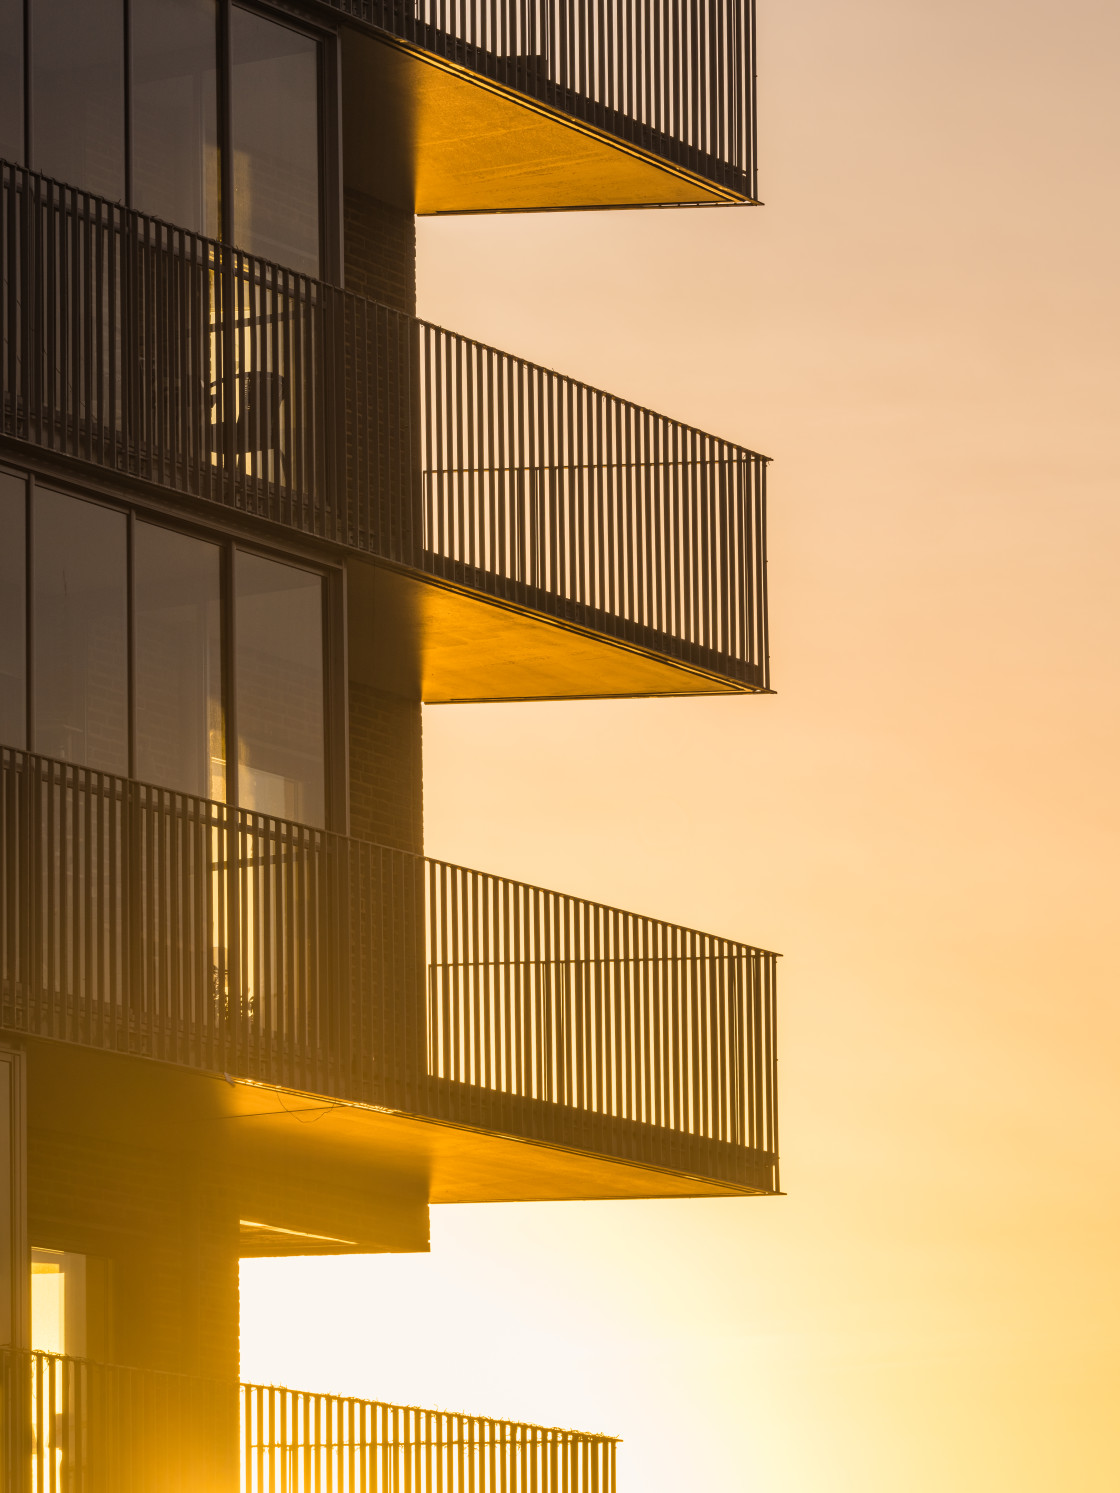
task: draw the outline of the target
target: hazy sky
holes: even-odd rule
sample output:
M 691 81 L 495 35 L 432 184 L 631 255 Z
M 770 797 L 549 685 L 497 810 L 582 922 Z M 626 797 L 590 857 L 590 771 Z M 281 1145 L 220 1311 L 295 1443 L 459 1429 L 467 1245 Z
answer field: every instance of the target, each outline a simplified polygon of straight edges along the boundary
M 782 949 L 779 998 L 784 1199 L 433 1209 L 431 1256 L 250 1264 L 243 1269 L 245 1374 L 622 1434 L 620 1493 L 709 1488 L 766 1493 L 1114 1492 L 1120 1484 L 1120 957 L 1118 953 L 1118 301 L 1118 9 L 1114 3 L 759 0 L 761 208 L 423 222 L 420 229 L 421 314 L 770 453 L 773 698 L 428 709 L 425 715 L 426 830 L 429 852 Z M 280 1281 L 294 1294 L 280 1321 L 270 1293 Z

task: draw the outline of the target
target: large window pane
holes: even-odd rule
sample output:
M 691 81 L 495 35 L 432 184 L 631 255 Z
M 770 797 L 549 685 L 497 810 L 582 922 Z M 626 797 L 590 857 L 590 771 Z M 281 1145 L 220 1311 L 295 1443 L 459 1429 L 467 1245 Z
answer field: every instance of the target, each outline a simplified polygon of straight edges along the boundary
M 0 471 L 0 744 L 25 747 L 26 713 L 26 567 L 25 524 L 26 486 L 23 480 Z
M 216 545 L 139 522 L 134 529 L 133 567 L 135 649 L 136 775 L 141 779 L 197 796 L 225 800 L 225 760 L 222 677 L 220 552 Z
M 239 766 L 239 803 L 244 807 L 314 825 L 324 823 L 324 698 L 321 578 L 290 566 L 241 553 L 236 555 L 235 677 Z
M 34 167 L 45 174 L 113 200 L 123 200 L 125 192 L 124 151 L 125 141 L 123 0 L 34 0 L 32 7 L 32 147 Z
M 218 169 L 216 69 L 216 0 L 132 0 L 130 11 L 132 34 L 132 64 L 133 206 L 173 223 L 215 237 L 218 232 Z
M 122 514 L 45 489 L 36 489 L 34 507 L 33 582 L 33 711 L 35 751 L 124 776 L 128 772 L 126 522 Z
M 23 0 L 0 0 L 0 158 L 21 162 L 24 158 L 24 111 Z
M 296 31 L 235 7 L 232 13 L 232 66 L 231 89 L 234 201 L 233 241 L 241 248 L 314 276 L 319 272 L 319 208 L 318 63 L 316 42 Z

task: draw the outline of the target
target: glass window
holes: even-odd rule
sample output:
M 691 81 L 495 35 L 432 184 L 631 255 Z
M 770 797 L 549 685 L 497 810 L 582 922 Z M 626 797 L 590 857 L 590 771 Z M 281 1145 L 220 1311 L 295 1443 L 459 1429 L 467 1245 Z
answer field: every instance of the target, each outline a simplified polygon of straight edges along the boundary
M 109 1261 L 75 1252 L 33 1248 L 31 1252 L 31 1322 L 32 1346 L 35 1351 L 82 1357 L 105 1358 L 109 1334 Z
M 32 7 L 32 165 L 44 174 L 110 199 L 122 201 L 125 193 L 124 29 L 123 0 L 36 0 Z
M 225 751 L 222 674 L 220 549 L 216 545 L 152 525 L 137 523 L 134 530 L 134 589 L 136 777 L 200 797 L 225 801 Z
M 64 1256 L 62 1252 L 49 1250 L 32 1249 L 31 1325 L 33 1350 L 53 1354 L 64 1354 L 68 1348 L 66 1331 L 67 1279 L 63 1266 Z
M 312 275 L 319 274 L 319 184 L 318 59 L 316 41 L 287 27 L 235 7 L 232 12 L 232 58 L 231 91 L 234 214 L 233 242 L 242 249 Z
M 0 0 L 0 158 L 16 162 L 24 161 L 24 95 L 23 0 Z
M 324 823 L 324 711 L 322 579 L 303 570 L 239 552 L 235 557 L 235 597 L 236 715 L 238 743 L 238 799 L 243 807 L 315 825 Z
M 26 487 L 23 480 L 0 471 L 0 603 L 0 744 L 23 748 L 26 743 L 26 551 L 25 543 Z
M 215 0 L 131 0 L 130 17 L 132 32 L 132 64 L 133 206 L 174 224 L 216 237 L 218 233 L 218 166 L 216 59 L 217 20 Z
M 33 695 L 34 749 L 45 754 L 121 775 L 128 773 L 128 690 L 126 521 L 123 514 L 38 487 L 34 499 L 33 588 Z

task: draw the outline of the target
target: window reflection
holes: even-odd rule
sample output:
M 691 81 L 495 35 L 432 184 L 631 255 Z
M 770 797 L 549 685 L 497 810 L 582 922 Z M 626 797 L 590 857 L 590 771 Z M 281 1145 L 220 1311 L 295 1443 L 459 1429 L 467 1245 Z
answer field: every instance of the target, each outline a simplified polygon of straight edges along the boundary
M 31 727 L 27 726 L 28 653 L 24 482 L 0 473 L 0 531 L 10 539 L 0 552 L 0 741 L 51 757 L 223 803 L 233 793 L 227 770 L 226 697 L 236 706 L 237 802 L 246 809 L 322 827 L 326 816 L 324 580 L 312 572 L 137 519 L 132 524 L 130 601 L 128 521 L 124 513 L 35 485 L 32 496 L 30 645 Z M 233 616 L 226 616 L 225 566 L 232 567 Z M 232 627 L 233 656 L 227 660 L 227 627 Z
M 124 23 L 123 0 L 84 0 L 77 6 L 70 0 L 36 0 L 31 9 L 33 23 L 31 75 L 34 167 L 48 176 L 120 202 L 125 196 Z
M 238 742 L 238 795 L 240 806 L 314 825 L 324 823 L 324 735 L 322 581 L 318 576 L 274 561 L 240 553 L 236 556 L 235 583 L 236 718 Z
M 32 1280 L 31 1303 L 32 1347 L 34 1351 L 56 1354 L 64 1354 L 68 1348 L 65 1326 L 67 1294 L 62 1252 L 34 1249 L 32 1253 Z
M 126 519 L 121 513 L 37 487 L 34 505 L 33 589 L 33 691 L 34 749 L 44 754 L 121 775 L 128 774 L 128 681 L 126 553 Z
M 0 0 L 0 157 L 20 163 L 24 158 L 24 108 L 23 85 L 24 61 L 23 36 L 23 0 Z
M 213 237 L 218 235 L 218 165 L 216 55 L 217 25 L 216 0 L 132 0 L 130 11 L 132 51 L 131 69 L 133 156 L 133 206 L 169 222 Z
M 134 530 L 135 708 L 136 774 L 139 778 L 189 794 L 225 801 L 225 752 L 222 675 L 220 551 L 216 545 L 151 525 L 138 522 Z
M 23 480 L 0 471 L 0 534 L 5 537 L 0 549 L 0 744 L 17 747 L 25 746 L 26 712 L 26 582 L 25 559 L 26 488 Z
M 214 237 L 226 235 L 240 248 L 313 276 L 320 272 L 320 202 L 319 42 L 289 25 L 220 0 L 34 0 L 0 0 L 0 158 L 28 163 L 47 176 L 111 200 L 122 201 L 173 224 Z M 220 151 L 229 148 L 233 202 L 220 202 Z M 229 16 L 230 54 L 218 72 L 219 20 Z M 229 105 L 230 138 L 218 142 L 225 101 Z M 30 92 L 31 139 L 25 140 L 25 92 Z M 126 183 L 126 117 L 129 113 L 131 159 Z M 24 45 L 25 16 L 30 17 L 29 46 Z M 126 56 L 130 107 L 126 112 Z
M 105 1357 L 109 1339 L 110 1291 L 110 1269 L 108 1260 L 75 1252 L 40 1248 L 31 1249 L 31 1340 L 34 1351 L 69 1355 L 75 1357 Z
M 286 27 L 234 6 L 231 31 L 232 58 L 231 87 L 234 217 L 232 241 L 240 248 L 312 275 L 319 274 L 319 155 L 317 95 L 318 65 L 316 41 Z

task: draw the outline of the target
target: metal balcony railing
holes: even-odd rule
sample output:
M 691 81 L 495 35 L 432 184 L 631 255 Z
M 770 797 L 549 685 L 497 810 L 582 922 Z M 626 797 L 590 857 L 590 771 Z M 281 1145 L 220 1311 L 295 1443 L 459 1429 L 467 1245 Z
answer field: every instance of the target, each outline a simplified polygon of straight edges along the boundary
M 6 1493 L 267 1493 L 534 1493 L 615 1493 L 617 1438 L 332 1395 L 99 1364 L 80 1359 L 0 1348 L 0 1468 Z
M 0 435 L 280 525 L 566 622 L 718 676 L 739 689 L 769 688 L 765 559 L 765 459 L 755 453 L 435 326 L 18 168 L 0 164 Z
M 0 1027 L 393 1109 L 675 1171 L 746 1190 L 778 1191 L 775 956 L 763 950 L 566 895 L 4 748 L 0 753 Z
M 598 130 L 693 173 L 743 199 L 756 199 L 755 28 L 753 0 L 613 0 L 607 5 L 584 0 L 330 0 L 323 0 L 332 10 L 491 79 Z

